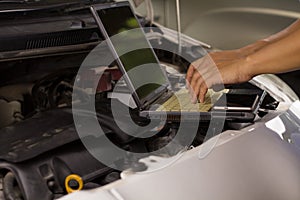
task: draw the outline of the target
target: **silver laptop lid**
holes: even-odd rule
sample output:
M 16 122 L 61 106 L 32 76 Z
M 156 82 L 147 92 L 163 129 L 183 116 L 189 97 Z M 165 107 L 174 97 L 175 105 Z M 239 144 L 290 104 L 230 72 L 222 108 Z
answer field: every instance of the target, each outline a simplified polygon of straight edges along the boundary
M 165 73 L 161 67 L 158 60 L 141 27 L 129 3 L 127 2 L 120 2 L 116 3 L 113 3 L 96 6 L 90 8 L 96 21 L 104 36 L 113 55 L 117 62 L 127 84 L 133 95 L 133 97 L 140 109 L 145 108 L 149 102 L 151 102 L 159 97 L 168 87 L 170 85 Z

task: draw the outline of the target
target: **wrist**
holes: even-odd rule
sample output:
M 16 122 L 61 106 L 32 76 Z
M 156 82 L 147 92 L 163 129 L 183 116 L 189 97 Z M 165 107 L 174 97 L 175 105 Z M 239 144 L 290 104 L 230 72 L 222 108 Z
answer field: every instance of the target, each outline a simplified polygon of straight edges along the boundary
M 259 75 L 256 72 L 257 67 L 255 67 L 255 63 L 251 56 L 252 55 L 249 55 L 241 59 L 239 66 L 239 72 L 241 80 L 238 81 L 243 82 L 251 80 L 254 76 Z
M 240 49 L 239 50 L 240 54 L 244 57 L 246 57 L 258 51 L 264 47 L 265 46 L 269 44 L 270 43 L 266 40 L 258 40 L 258 41 L 252 44 L 246 46 Z

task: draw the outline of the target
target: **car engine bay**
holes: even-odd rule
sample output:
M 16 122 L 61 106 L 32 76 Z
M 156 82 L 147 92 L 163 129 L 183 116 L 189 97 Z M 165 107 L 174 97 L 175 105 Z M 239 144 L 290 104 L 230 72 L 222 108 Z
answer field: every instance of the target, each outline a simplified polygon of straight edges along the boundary
M 89 153 L 81 141 L 74 125 L 72 110 L 72 105 L 94 99 L 98 122 L 104 127 L 105 137 L 122 149 L 132 152 L 152 152 L 165 146 L 175 137 L 178 130 L 178 123 L 168 122 L 158 129 L 158 134 L 148 138 L 136 138 L 125 133 L 118 127 L 112 116 L 110 107 L 113 101 L 130 110 L 130 116 L 140 127 L 149 124 L 149 120 L 138 116 L 137 110 L 129 108 L 117 99 L 108 97 L 122 76 L 115 62 L 108 66 L 103 66 L 100 62 L 97 67 L 80 77 L 89 81 L 89 85 L 84 86 L 85 90 L 74 87 L 77 77 L 78 70 L 88 53 L 99 44 L 103 39 L 92 18 L 85 12 L 76 10 L 76 7 L 69 6 L 66 11 L 61 9 L 48 11 L 42 10 L 0 13 L 4 17 L 0 20 L 3 24 L 0 42 L 0 150 L 0 199 L 6 200 L 19 199 L 56 199 L 68 193 L 65 185 L 66 177 L 72 174 L 79 174 L 83 180 L 83 189 L 91 189 L 100 187 L 119 180 L 122 172 L 101 163 Z M 159 49 L 154 50 L 166 71 L 173 88 L 183 86 L 185 82 L 185 73 L 190 63 L 185 59 L 173 53 Z M 271 111 L 275 111 L 280 102 L 268 93 L 260 107 L 254 122 L 249 123 L 226 121 L 220 133 L 229 130 L 240 130 L 260 120 Z M 149 23 L 145 18 L 139 17 L 140 23 L 145 27 L 155 27 L 152 32 L 147 32 L 146 35 L 153 46 L 170 45 L 176 49 L 176 40 L 169 30 Z M 191 60 L 204 56 L 206 52 L 212 50 L 186 37 L 183 42 L 182 53 Z M 115 165 L 122 166 L 123 170 L 130 168 L 135 172 L 144 171 L 148 167 L 137 159 L 126 156 L 117 160 Z M 193 142 L 187 149 L 191 149 L 201 145 L 210 138 L 206 133 L 210 122 L 199 122 L 198 132 Z M 251 89 L 264 90 L 250 83 L 225 86 L 231 89 Z M 183 149 L 171 149 L 158 156 L 167 157 L 175 155 Z M 103 154 L 111 150 L 101 141 L 101 137 L 96 139 Z M 78 181 L 70 181 L 69 187 L 75 189 L 81 186 Z M 97 70 L 105 70 L 104 74 L 97 83 Z M 91 95 L 90 87 L 96 87 L 96 96 Z M 90 116 L 82 111 L 88 126 Z M 80 95 L 73 97 L 74 90 Z

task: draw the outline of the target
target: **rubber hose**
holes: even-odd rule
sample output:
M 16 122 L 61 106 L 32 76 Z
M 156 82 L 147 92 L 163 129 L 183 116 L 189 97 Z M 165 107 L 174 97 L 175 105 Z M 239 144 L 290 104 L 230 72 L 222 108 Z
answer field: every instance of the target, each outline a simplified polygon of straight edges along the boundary
M 5 199 L 6 200 L 22 200 L 21 198 L 17 197 L 15 191 L 14 191 L 15 189 L 15 185 L 14 187 L 15 181 L 16 181 L 15 176 L 12 172 L 8 172 L 3 179 L 3 192 Z

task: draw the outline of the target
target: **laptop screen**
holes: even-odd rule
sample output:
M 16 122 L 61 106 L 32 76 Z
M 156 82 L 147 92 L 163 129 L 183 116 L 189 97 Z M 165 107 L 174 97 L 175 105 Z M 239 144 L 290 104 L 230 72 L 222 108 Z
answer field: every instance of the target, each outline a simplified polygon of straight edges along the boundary
M 141 29 L 138 21 L 129 5 L 120 6 L 97 9 L 97 12 L 106 32 L 109 37 L 115 51 L 121 62 L 123 69 L 128 76 L 129 80 L 139 99 L 142 100 L 152 94 L 162 86 L 166 87 L 168 85 L 168 81 L 158 62 L 158 61 L 144 34 L 143 30 Z

